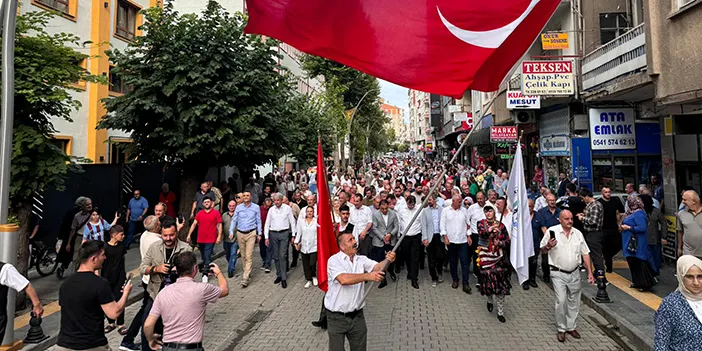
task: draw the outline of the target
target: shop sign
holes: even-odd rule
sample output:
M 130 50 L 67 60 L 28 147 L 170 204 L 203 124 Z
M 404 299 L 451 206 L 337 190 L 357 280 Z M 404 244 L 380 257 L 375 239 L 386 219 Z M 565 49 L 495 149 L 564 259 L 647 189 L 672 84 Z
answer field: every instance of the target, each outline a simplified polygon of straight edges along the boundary
M 589 112 L 590 131 L 592 150 L 599 150 L 636 149 L 635 120 L 635 114 L 633 109 L 627 108 L 621 108 L 599 109 L 591 108 Z
M 518 130 L 517 126 L 492 126 L 490 130 L 490 140 L 492 143 L 503 142 L 509 142 L 516 143 L 518 138 Z
M 667 244 L 663 246 L 663 256 L 675 260 L 677 257 L 677 253 L 676 246 L 677 248 L 676 226 L 677 220 L 676 216 L 665 216 L 667 224 L 667 232 L 663 234 L 663 239 L 667 240 Z
M 448 112 L 451 113 L 457 113 L 462 111 L 463 107 L 462 105 L 448 105 Z
M 541 35 L 542 47 L 543 50 L 560 50 L 569 48 L 569 38 L 568 33 L 545 33 Z
M 572 147 L 571 149 L 573 154 L 571 158 L 573 173 L 581 187 L 586 187 L 591 190 L 593 189 L 593 168 L 591 151 L 589 138 L 572 138 Z
M 540 96 L 529 96 L 525 95 L 520 91 L 507 91 L 507 98 L 506 109 L 541 109 Z
M 522 92 L 526 95 L 573 95 L 575 91 L 573 67 L 573 61 L 524 61 L 522 64 Z
M 568 135 L 552 135 L 550 136 L 541 136 L 540 145 L 540 156 L 570 156 L 570 148 L 571 144 Z
M 468 113 L 466 112 L 459 112 L 457 113 L 453 113 L 453 120 L 457 122 L 460 122 L 467 121 L 468 117 Z
M 433 144 L 431 143 L 427 143 L 425 149 L 425 153 L 428 155 L 432 154 L 433 150 Z

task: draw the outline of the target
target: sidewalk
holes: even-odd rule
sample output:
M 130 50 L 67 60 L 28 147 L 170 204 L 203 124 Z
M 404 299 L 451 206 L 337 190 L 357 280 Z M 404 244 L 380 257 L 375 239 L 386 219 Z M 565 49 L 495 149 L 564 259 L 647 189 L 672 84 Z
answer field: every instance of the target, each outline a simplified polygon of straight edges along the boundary
M 631 283 L 631 274 L 627 262 L 623 260 L 615 261 L 613 273 L 606 274 L 610 283 L 607 287 L 608 294 L 613 303 L 598 303 L 594 301 L 597 291 L 597 287 L 583 285 L 582 301 L 603 316 L 611 325 L 614 329 L 618 329 L 639 350 L 651 350 L 653 346 L 653 338 L 655 330 L 653 317 L 663 298 L 676 289 L 678 284 L 675 274 L 675 263 L 664 263 L 659 278 L 659 283 L 649 292 L 640 292 L 629 287 Z M 585 280 L 586 273 L 582 273 Z

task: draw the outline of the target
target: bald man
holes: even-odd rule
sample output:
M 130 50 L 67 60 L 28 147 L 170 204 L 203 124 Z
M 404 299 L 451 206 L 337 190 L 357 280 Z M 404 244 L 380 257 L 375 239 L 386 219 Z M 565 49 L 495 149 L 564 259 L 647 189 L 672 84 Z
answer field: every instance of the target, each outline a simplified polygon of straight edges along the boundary
M 693 190 L 683 192 L 682 201 L 687 208 L 678 212 L 677 228 L 678 240 L 678 256 L 685 255 L 693 255 L 699 258 L 702 258 L 702 216 L 697 216 L 702 212 L 702 208 L 699 195 Z

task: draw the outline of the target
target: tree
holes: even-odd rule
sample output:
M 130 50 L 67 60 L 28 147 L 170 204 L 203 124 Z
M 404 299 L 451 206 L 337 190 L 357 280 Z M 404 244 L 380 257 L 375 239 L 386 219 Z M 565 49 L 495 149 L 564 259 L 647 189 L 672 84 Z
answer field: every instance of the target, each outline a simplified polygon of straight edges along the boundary
M 89 57 L 71 48 L 85 46 L 76 35 L 64 33 L 48 34 L 45 29 L 53 14 L 45 11 L 25 13 L 17 17 L 15 48 L 15 108 L 11 165 L 10 210 L 11 215 L 20 225 L 21 232 L 18 247 L 17 270 L 26 275 L 28 267 L 29 251 L 27 228 L 30 218 L 34 193 L 51 188 L 62 189 L 68 172 L 81 170 L 64 151 L 56 145 L 52 137 L 56 130 L 53 124 L 54 120 L 71 121 L 70 115 L 73 110 L 77 110 L 81 105 L 69 92 L 76 89 L 73 84 L 80 81 L 103 83 L 105 78 L 92 76 L 84 69 L 79 66 L 80 62 Z M 25 303 L 23 298 L 17 298 L 18 305 Z
M 251 172 L 254 166 L 275 161 L 281 156 L 289 153 L 299 130 L 291 122 L 294 111 L 300 104 L 293 99 L 292 85 L 288 76 L 278 64 L 273 49 L 277 48 L 277 41 L 243 33 L 245 18 L 241 13 L 229 14 L 216 2 L 209 1 L 206 9 L 200 16 L 192 14 L 179 15 L 168 1 L 162 9 L 157 7 L 143 11 L 145 19 L 142 29 L 145 35 L 136 38 L 124 51 L 113 50 L 107 52 L 115 67 L 114 71 L 132 91 L 122 96 L 106 100 L 107 116 L 99 123 L 99 128 L 110 128 L 131 132 L 132 143 L 129 150 L 139 162 L 166 162 L 179 165 L 183 171 L 181 183 L 181 211 L 189 214 L 192 196 L 209 168 L 236 165 L 243 172 Z

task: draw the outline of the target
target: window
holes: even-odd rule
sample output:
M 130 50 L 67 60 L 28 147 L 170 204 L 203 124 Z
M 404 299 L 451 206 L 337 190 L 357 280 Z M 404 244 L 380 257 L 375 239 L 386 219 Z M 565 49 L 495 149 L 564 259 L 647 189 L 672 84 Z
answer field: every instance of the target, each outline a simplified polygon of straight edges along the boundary
M 69 11 L 70 11 L 69 4 L 69 0 L 33 0 L 37 3 L 58 11 L 65 14 L 70 14 Z
M 125 86 L 123 81 L 119 75 L 113 72 L 114 66 L 111 66 L 109 76 L 109 91 L 113 93 L 122 94 L 130 93 L 134 88 L 130 86 Z
M 600 24 L 601 46 L 613 40 L 617 37 L 627 32 L 629 27 L 626 13 L 600 13 Z
M 72 145 L 72 138 L 67 136 L 54 136 L 53 138 L 49 140 L 51 144 L 55 145 L 57 147 L 61 150 L 67 155 L 71 155 L 72 149 L 71 151 Z
M 677 0 L 678 5 L 678 9 L 680 9 L 690 4 L 696 0 Z
M 137 13 L 139 9 L 127 1 L 120 0 L 118 3 L 116 19 L 116 26 L 115 35 L 127 40 L 133 40 L 136 35 L 137 23 Z

